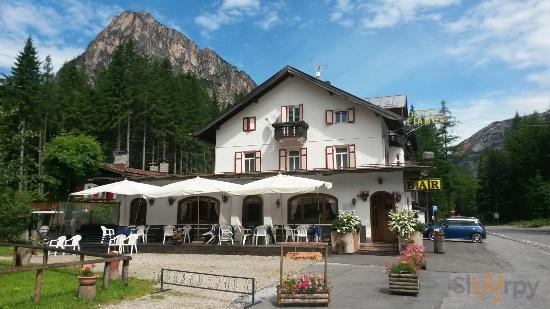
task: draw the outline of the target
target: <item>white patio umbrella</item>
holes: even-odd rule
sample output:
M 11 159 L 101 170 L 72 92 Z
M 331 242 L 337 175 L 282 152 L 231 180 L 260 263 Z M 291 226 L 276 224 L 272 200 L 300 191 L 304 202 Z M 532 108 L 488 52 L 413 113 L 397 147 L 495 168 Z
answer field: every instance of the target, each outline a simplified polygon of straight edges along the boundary
M 125 180 L 112 183 L 72 193 L 70 195 L 74 196 L 78 196 L 93 195 L 103 193 L 111 193 L 124 196 L 127 203 L 127 196 L 136 195 L 142 195 L 146 192 L 159 187 L 156 186 L 132 181 L 125 179 Z M 124 211 L 125 216 L 131 216 Z
M 200 225 L 199 216 L 200 207 L 199 205 L 200 195 L 215 193 L 229 192 L 231 190 L 235 190 L 241 187 L 241 185 L 217 180 L 202 178 L 197 176 L 197 177 L 155 188 L 145 193 L 144 196 L 151 198 L 186 196 L 197 196 L 197 236 L 199 236 L 199 223 Z
M 241 186 L 240 188 L 229 191 L 230 194 L 237 195 L 253 195 L 271 193 L 279 193 L 281 202 L 282 202 L 282 193 L 291 193 L 296 194 L 312 192 L 318 192 L 319 188 L 324 187 L 327 189 L 332 189 L 332 183 L 313 179 L 280 174 L 278 175 L 255 181 Z M 283 207 L 281 207 L 281 226 L 283 223 Z M 319 203 L 318 205 L 318 212 L 319 210 Z
M 102 193 L 112 193 L 122 195 L 141 195 L 148 191 L 158 188 L 157 186 L 136 182 L 124 179 L 126 180 L 113 183 L 95 187 L 88 189 L 69 194 L 75 196 L 79 196 L 92 195 Z

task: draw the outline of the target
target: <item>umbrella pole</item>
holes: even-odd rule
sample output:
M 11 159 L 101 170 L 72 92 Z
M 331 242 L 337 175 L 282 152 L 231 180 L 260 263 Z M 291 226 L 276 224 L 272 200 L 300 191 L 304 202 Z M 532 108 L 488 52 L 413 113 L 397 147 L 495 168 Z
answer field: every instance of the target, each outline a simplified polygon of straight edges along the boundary
M 199 231 L 200 225 L 200 197 L 201 196 L 197 195 L 197 241 L 199 240 L 200 236 L 200 229 Z

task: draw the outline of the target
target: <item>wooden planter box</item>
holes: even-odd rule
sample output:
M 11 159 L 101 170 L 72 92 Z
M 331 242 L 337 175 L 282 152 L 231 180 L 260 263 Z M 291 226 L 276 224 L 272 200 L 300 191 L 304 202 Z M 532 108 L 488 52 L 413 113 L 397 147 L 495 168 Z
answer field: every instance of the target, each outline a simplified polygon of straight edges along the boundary
M 406 294 L 413 295 L 417 296 L 419 292 L 419 288 L 420 284 L 417 274 L 389 274 L 389 289 L 391 293 L 402 294 Z
M 330 304 L 331 300 L 331 290 L 330 287 L 327 293 L 296 293 L 292 294 L 288 293 L 283 293 L 279 285 L 277 287 L 277 304 L 280 305 L 326 305 Z

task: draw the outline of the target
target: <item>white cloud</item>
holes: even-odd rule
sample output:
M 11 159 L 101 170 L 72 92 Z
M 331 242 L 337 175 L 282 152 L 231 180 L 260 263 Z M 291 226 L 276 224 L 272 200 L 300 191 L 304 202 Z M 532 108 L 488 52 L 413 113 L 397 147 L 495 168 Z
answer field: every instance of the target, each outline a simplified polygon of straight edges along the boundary
M 481 63 L 486 63 L 495 60 L 503 61 L 516 68 L 534 68 L 541 69 L 545 72 L 534 73 L 527 77 L 528 80 L 547 85 L 550 67 L 550 1 L 530 0 L 519 1 L 499 0 L 492 0 L 478 4 L 471 8 L 459 19 L 446 25 L 449 32 L 457 36 L 456 44 L 446 49 L 450 54 L 463 57 L 470 57 Z
M 459 122 L 456 133 L 460 136 L 462 140 L 472 135 L 483 127 L 493 122 L 512 118 L 517 111 L 521 115 L 532 114 L 534 111 L 543 112 L 550 109 L 550 91 L 533 91 L 507 96 L 498 95 L 465 102 L 455 102 L 450 104 L 449 108 Z
M 274 26 L 282 23 L 279 13 L 284 7 L 284 2 L 271 2 L 262 6 L 259 0 L 223 0 L 222 2 L 214 12 L 204 12 L 195 18 L 195 23 L 204 28 L 201 34 L 206 37 L 209 37 L 208 32 L 217 30 L 224 25 L 234 24 L 248 18 L 260 18 L 254 24 L 267 31 Z M 290 19 L 296 19 L 294 17 Z
M 42 60 L 50 53 L 54 68 L 59 69 L 63 62 L 70 60 L 82 52 L 81 41 L 85 36 L 91 38 L 108 23 L 113 16 L 123 10 L 118 6 L 98 4 L 84 0 L 66 0 L 47 5 L 31 1 L 5 1 L 0 3 L 0 24 L 4 26 L 0 32 L 0 67 L 8 68 L 12 66 L 16 56 L 23 47 L 27 36 L 32 35 L 36 47 Z
M 334 10 L 330 13 L 329 20 L 347 26 L 351 26 L 357 23 L 364 30 L 372 30 L 392 27 L 400 23 L 404 23 L 416 20 L 439 20 L 442 16 L 436 12 L 438 10 L 453 5 L 458 4 L 461 0 L 377 0 L 373 1 L 349 0 L 337 0 L 334 6 Z

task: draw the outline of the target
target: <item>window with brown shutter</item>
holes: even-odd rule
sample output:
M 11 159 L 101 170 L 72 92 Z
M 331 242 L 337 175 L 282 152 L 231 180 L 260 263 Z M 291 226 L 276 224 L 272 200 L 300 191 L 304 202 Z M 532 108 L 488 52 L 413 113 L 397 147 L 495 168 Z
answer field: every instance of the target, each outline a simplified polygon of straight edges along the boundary
M 286 171 L 287 167 L 286 168 L 287 154 L 287 150 L 285 149 L 280 149 L 279 152 L 279 170 L 282 171 Z
M 301 148 L 300 151 L 300 170 L 307 170 L 307 148 Z
M 327 146 L 326 149 L 326 168 L 329 169 L 334 169 L 334 151 L 332 146 Z
M 299 107 L 299 120 L 302 121 L 304 120 L 304 115 L 303 104 L 300 104 Z
M 348 152 L 349 156 L 348 165 L 349 168 L 355 168 L 356 166 L 356 155 L 355 146 L 354 144 L 350 144 L 349 146 L 348 144 Z
M 255 154 L 255 170 L 256 172 L 260 172 L 261 170 L 261 151 L 256 151 Z
M 353 108 L 349 108 L 348 111 L 348 123 L 354 123 L 355 121 L 355 109 Z
M 237 173 L 242 173 L 242 152 L 235 152 L 234 163 L 234 172 Z
M 244 117 L 243 120 L 243 131 L 248 132 L 257 130 L 256 129 L 256 117 Z
M 326 119 L 326 124 L 330 124 L 329 125 L 333 124 L 334 120 L 333 122 L 333 110 L 326 110 L 326 114 L 325 121 Z
M 286 106 L 281 106 L 281 122 L 288 122 L 288 107 Z

